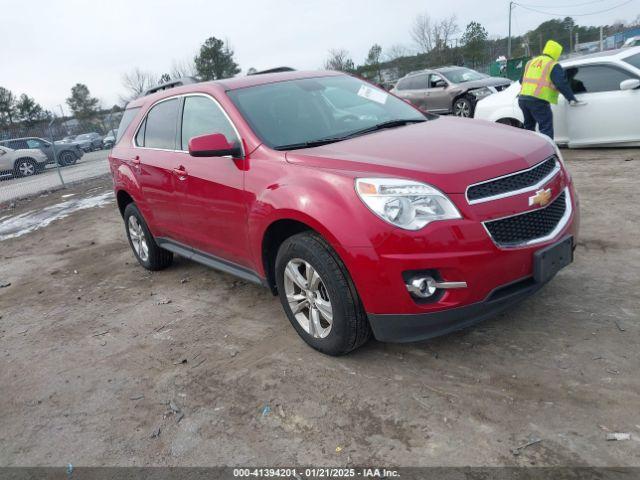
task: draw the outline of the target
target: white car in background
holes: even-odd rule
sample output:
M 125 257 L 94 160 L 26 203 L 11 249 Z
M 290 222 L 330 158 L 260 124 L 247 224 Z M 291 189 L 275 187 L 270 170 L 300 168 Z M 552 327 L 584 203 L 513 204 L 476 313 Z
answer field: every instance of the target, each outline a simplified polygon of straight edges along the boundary
M 554 121 L 554 133 L 556 143 L 573 148 L 596 146 L 640 146 L 640 46 L 597 53 L 560 61 L 570 85 L 579 100 L 586 102 L 586 105 L 571 107 L 561 94 L 557 105 L 552 106 Z M 523 116 L 518 104 L 519 83 L 516 82 L 507 89 L 480 100 L 476 107 L 474 118 L 523 127 Z

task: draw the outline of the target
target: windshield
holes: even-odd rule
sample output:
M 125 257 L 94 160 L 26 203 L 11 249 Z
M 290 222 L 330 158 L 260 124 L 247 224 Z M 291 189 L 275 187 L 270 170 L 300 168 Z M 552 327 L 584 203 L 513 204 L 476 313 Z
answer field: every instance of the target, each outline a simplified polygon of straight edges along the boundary
M 483 79 L 488 77 L 474 70 L 466 68 L 460 67 L 461 68 L 456 68 L 444 70 L 439 70 L 438 72 L 445 76 L 450 82 L 455 83 L 461 83 Z
M 324 139 L 338 141 L 348 136 L 357 134 L 380 124 L 397 121 L 415 122 L 425 120 L 425 116 L 413 107 L 386 92 L 358 79 L 344 75 L 286 81 L 229 91 L 228 95 L 262 141 L 273 148 L 303 148 L 305 143 L 312 143 Z

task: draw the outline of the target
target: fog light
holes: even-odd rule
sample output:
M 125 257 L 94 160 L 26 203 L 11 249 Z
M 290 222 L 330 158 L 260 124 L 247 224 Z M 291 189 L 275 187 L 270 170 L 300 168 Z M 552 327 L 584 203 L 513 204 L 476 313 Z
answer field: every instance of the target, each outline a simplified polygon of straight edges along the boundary
M 419 298 L 428 298 L 432 296 L 437 290 L 436 283 L 435 279 L 429 276 L 422 277 L 416 277 L 411 280 L 410 284 L 406 285 L 408 291 L 413 295 Z
M 410 281 L 406 285 L 407 290 L 416 298 L 425 299 L 431 297 L 440 289 L 446 290 L 447 289 L 455 289 L 466 288 L 467 286 L 466 282 L 462 281 L 447 282 L 445 281 L 439 281 L 428 275 L 421 275 L 411 278 Z

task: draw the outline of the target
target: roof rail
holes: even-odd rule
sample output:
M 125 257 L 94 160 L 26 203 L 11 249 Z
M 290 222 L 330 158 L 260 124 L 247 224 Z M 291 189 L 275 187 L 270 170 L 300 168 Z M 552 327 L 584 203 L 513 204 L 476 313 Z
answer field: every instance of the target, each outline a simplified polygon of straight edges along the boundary
M 163 83 L 149 89 L 144 92 L 143 96 L 149 95 L 157 92 L 180 86 L 196 83 L 198 83 L 197 79 L 193 77 L 183 77 L 178 79 L 172 80 L 168 82 Z
M 275 67 L 270 69 L 259 71 L 258 71 L 247 73 L 247 75 L 255 75 L 273 73 L 277 73 L 295 71 L 295 69 L 290 67 L 282 66 L 280 67 Z

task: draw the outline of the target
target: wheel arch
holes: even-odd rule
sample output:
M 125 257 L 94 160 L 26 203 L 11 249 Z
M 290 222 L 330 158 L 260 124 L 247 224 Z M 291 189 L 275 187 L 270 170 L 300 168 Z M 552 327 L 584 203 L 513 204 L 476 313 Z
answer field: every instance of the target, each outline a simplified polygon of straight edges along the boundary
M 279 248 L 285 240 L 296 234 L 307 231 L 315 233 L 323 239 L 334 251 L 342 263 L 346 265 L 344 254 L 341 244 L 329 230 L 315 219 L 308 217 L 303 213 L 294 211 L 286 213 L 279 217 L 272 220 L 265 229 L 261 237 L 260 252 L 260 257 L 261 265 L 264 271 L 266 281 L 268 286 L 275 295 L 277 291 L 275 279 L 275 261 Z
M 124 212 L 127 206 L 131 203 L 135 203 L 134 199 L 125 189 L 121 189 L 116 192 L 116 199 L 118 208 L 122 217 L 124 218 Z

